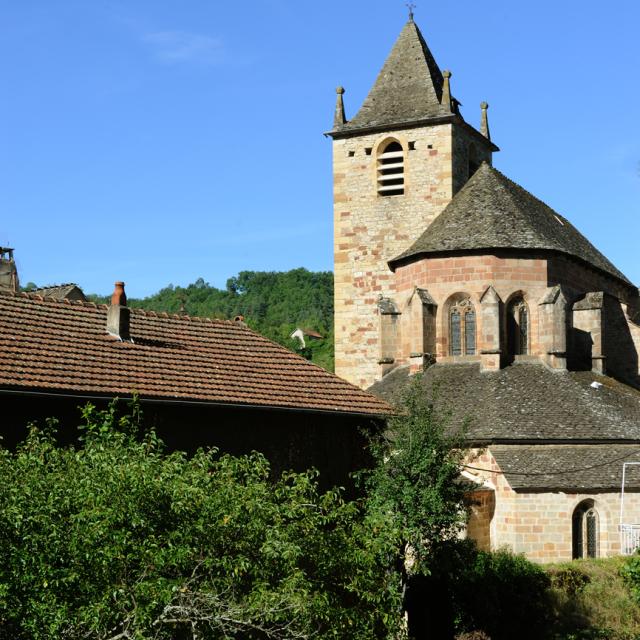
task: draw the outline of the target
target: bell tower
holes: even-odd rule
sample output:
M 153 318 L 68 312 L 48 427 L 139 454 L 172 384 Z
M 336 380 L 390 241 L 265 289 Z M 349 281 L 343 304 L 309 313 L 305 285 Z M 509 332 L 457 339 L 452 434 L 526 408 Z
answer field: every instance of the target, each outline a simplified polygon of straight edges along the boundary
M 397 316 L 402 313 L 403 302 L 395 299 L 396 283 L 387 263 L 409 247 L 442 210 L 484 160 L 491 164 L 492 152 L 499 150 L 490 140 L 486 113 L 487 103 L 482 103 L 482 120 L 480 132 L 466 123 L 459 111 L 459 102 L 451 95 L 450 72 L 440 70 L 411 14 L 361 108 L 351 120 L 346 119 L 342 87 L 338 87 L 333 129 L 328 133 L 333 139 L 334 213 L 335 343 L 336 374 L 364 388 L 379 379 L 394 364 L 385 354 L 392 351 L 382 342 L 399 339 Z

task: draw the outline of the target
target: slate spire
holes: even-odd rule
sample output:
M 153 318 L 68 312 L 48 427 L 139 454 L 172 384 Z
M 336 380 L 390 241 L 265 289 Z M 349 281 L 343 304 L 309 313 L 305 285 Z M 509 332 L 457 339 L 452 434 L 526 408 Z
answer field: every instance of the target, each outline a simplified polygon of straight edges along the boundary
M 451 109 L 441 104 L 444 77 L 411 15 L 400 34 L 374 84 L 362 106 L 353 119 L 341 126 L 337 126 L 335 130 L 339 131 L 414 122 L 444 116 L 451 115 Z

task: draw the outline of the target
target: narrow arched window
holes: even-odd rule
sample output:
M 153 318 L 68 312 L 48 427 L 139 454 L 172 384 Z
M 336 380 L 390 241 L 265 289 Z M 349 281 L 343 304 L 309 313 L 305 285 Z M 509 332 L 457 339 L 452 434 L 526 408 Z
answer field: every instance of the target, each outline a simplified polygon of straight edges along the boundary
M 401 144 L 397 141 L 391 141 L 383 147 L 382 147 L 378 155 L 377 162 L 377 191 L 380 196 L 404 195 L 404 152 Z
M 450 307 L 449 314 L 449 319 L 450 355 L 456 356 L 463 355 L 474 355 L 476 352 L 476 317 L 474 307 L 469 299 L 465 299 L 455 303 Z
M 513 357 L 517 355 L 524 355 L 528 354 L 529 331 L 529 318 L 527 305 L 522 297 L 519 296 L 512 299 L 509 303 L 507 309 L 507 342 L 509 355 Z
M 581 501 L 574 511 L 572 518 L 572 554 L 573 558 L 595 558 L 599 556 L 599 521 L 597 512 L 592 499 Z

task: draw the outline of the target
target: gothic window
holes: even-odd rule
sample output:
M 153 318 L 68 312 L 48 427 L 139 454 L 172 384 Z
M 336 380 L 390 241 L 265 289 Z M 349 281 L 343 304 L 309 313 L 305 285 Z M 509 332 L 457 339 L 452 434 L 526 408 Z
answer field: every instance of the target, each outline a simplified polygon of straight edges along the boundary
M 454 356 L 465 355 L 474 355 L 476 352 L 476 319 L 474 307 L 469 299 L 464 299 L 452 305 L 449 312 L 450 342 L 450 354 Z
M 599 554 L 599 528 L 598 515 L 595 509 L 593 500 L 588 499 L 581 502 L 574 511 L 572 519 L 572 554 L 573 558 L 596 558 Z
M 507 338 L 508 352 L 511 357 L 518 355 L 526 355 L 528 352 L 529 330 L 529 325 L 528 308 L 522 296 L 518 296 L 511 300 L 507 309 Z
M 404 195 L 404 151 L 401 145 L 398 141 L 392 140 L 379 150 L 377 161 L 377 191 L 380 196 Z

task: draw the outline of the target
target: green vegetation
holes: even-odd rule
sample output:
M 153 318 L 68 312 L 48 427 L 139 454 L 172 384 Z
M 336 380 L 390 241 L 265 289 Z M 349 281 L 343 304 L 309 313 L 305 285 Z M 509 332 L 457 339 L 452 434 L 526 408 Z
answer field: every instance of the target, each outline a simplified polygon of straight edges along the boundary
M 232 319 L 238 315 L 243 315 L 248 326 L 270 339 L 304 355 L 317 364 L 331 371 L 334 367 L 333 342 L 333 274 L 329 272 L 311 272 L 303 268 L 284 272 L 262 272 L 244 271 L 227 281 L 225 290 L 217 289 L 200 278 L 196 282 L 185 287 L 169 285 L 151 296 L 141 299 L 129 298 L 129 305 L 150 310 L 183 313 L 196 316 Z M 303 353 L 298 341 L 289 337 L 297 327 L 312 330 L 322 335 L 324 339 L 309 341 Z M 107 296 L 90 295 L 89 299 L 104 303 L 108 302 Z
M 629 573 L 626 568 L 636 564 L 637 557 L 629 558 L 617 557 L 606 559 L 587 559 L 547 566 L 547 571 L 551 579 L 551 604 L 555 620 L 556 640 L 634 640 L 640 637 L 640 608 L 627 582 Z
M 399 583 L 387 564 L 396 542 L 382 522 L 367 514 L 362 502 L 346 502 L 337 490 L 319 493 L 314 472 L 271 478 L 268 462 L 258 453 L 238 458 L 202 450 L 189 459 L 182 452 L 166 453 L 153 432 L 141 433 L 138 409 L 121 417 L 113 406 L 105 412 L 86 406 L 83 436 L 74 448 L 56 446 L 52 424 L 42 430 L 32 428 L 27 440 L 14 453 L 0 449 L 0 627 L 0 638 L 9 640 L 108 639 L 228 639 L 387 638 L 402 626 Z
M 464 521 L 466 487 L 458 478 L 458 465 L 462 457 L 461 434 L 452 438 L 446 422 L 413 389 L 406 399 L 405 411 L 391 420 L 387 434 L 372 441 L 373 468 L 359 475 L 363 496 L 347 502 L 338 489 L 320 493 L 315 472 L 286 473 L 275 479 L 266 460 L 260 453 L 237 457 L 201 450 L 191 457 L 166 450 L 153 431 L 145 430 L 137 403 L 122 413 L 115 404 L 101 412 L 89 405 L 83 409 L 84 425 L 75 446 L 58 446 L 54 419 L 44 428 L 31 427 L 28 438 L 13 452 L 0 448 L 0 640 L 84 639 L 89 640 L 219 640 L 369 639 L 436 638 L 443 640 L 630 640 L 640 638 L 640 557 L 586 560 L 543 567 L 506 551 L 485 553 L 457 535 Z M 409 629 L 404 628 L 403 606 L 409 613 Z

